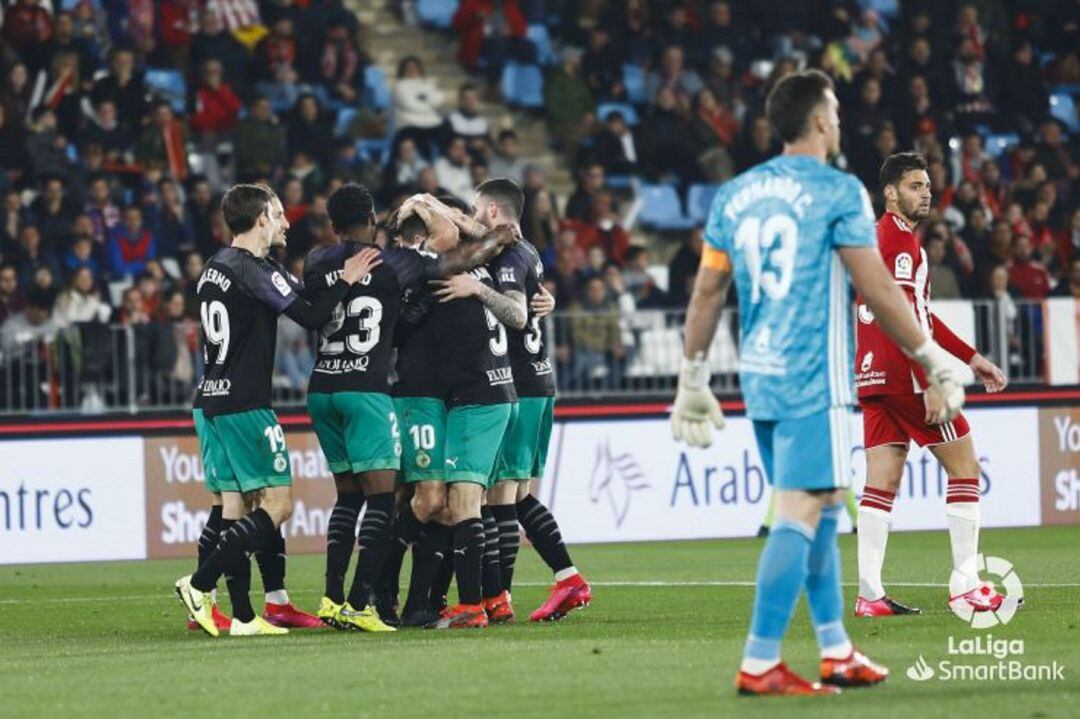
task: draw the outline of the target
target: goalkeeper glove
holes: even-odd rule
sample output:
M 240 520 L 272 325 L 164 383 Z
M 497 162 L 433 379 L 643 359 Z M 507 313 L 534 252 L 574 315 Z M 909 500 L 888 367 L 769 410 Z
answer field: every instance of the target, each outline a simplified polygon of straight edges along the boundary
M 725 426 L 724 416 L 717 400 L 708 386 L 709 373 L 703 357 L 699 355 L 694 359 L 684 359 L 680 371 L 677 392 L 671 417 L 672 432 L 676 441 L 684 441 L 691 446 L 706 448 L 712 444 L 712 425 L 721 430 Z
M 965 392 L 953 366 L 949 362 L 949 356 L 933 339 L 928 339 L 911 354 L 925 369 L 928 381 L 941 398 L 944 405 L 941 421 L 946 422 L 951 420 L 960 412 L 965 400 Z

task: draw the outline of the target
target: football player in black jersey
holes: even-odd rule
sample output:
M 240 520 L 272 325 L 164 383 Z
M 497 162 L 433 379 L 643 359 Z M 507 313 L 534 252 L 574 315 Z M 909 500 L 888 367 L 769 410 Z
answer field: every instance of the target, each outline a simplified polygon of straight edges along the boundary
M 391 631 L 374 606 L 374 586 L 391 547 L 391 525 L 395 504 L 395 480 L 402 452 L 399 420 L 389 393 L 390 363 L 399 311 L 405 295 L 423 288 L 430 281 L 486 262 L 506 242 L 515 242 L 514 231 L 488 233 L 481 241 L 459 243 L 457 227 L 443 219 L 431 218 L 453 235 L 446 242 L 455 246 L 442 255 L 393 245 L 380 252 L 382 264 L 350 289 L 322 330 L 318 356 L 309 385 L 308 410 L 339 491 L 328 533 L 326 591 L 317 613 L 326 623 L 339 628 L 372 631 Z M 332 290 L 346 258 L 374 246 L 374 208 L 371 194 L 363 187 L 352 182 L 336 190 L 327 203 L 330 221 L 343 243 L 314 249 L 305 263 L 305 287 L 315 296 Z M 357 535 L 358 557 L 354 580 L 347 598 L 344 594 L 344 580 L 359 503 L 366 497 L 367 507 Z M 406 545 L 417 540 L 423 525 L 408 504 L 403 509 L 397 526 Z
M 279 527 L 278 532 L 256 550 L 255 557 L 260 570 L 265 594 L 265 604 L 263 618 L 276 626 L 291 628 L 310 628 L 323 626 L 322 622 L 314 615 L 301 611 L 292 605 L 285 587 L 286 561 L 286 547 L 283 529 Z M 215 547 L 222 528 L 222 498 L 220 492 L 211 492 L 212 504 L 210 513 L 198 540 L 198 556 L 196 569 Z M 276 260 L 271 252 L 264 260 L 271 265 L 273 271 L 279 272 L 296 292 L 303 292 L 302 282 Z M 218 630 L 228 630 L 232 624 L 230 618 L 220 612 L 216 604 L 216 588 L 211 593 L 213 601 L 213 617 Z M 271 250 L 287 247 L 286 235 L 289 225 L 287 221 L 280 224 L 279 230 L 271 240 Z M 199 630 L 199 624 L 189 616 L 188 629 Z M 280 201 L 275 194 L 271 203 L 283 212 Z M 250 570 L 250 564 L 243 564 L 238 570 Z M 242 577 L 236 581 L 251 581 Z M 254 509 L 249 503 L 247 510 Z
M 198 624 L 212 637 L 220 634 L 213 617 L 210 592 L 225 572 L 234 611 L 230 634 L 244 636 L 288 633 L 254 614 L 243 578 L 250 579 L 250 570 L 241 570 L 250 552 L 269 541 L 292 512 L 291 474 L 284 434 L 272 410 L 270 400 L 278 315 L 284 313 L 302 326 L 314 329 L 323 325 L 350 287 L 379 264 L 378 251 L 366 250 L 347 261 L 336 287 L 313 303 L 300 296 L 282 274 L 265 260 L 272 243 L 288 225 L 282 207 L 270 190 L 260 185 L 236 185 L 222 199 L 223 216 L 234 238 L 230 247 L 221 250 L 207 263 L 197 287 L 204 340 L 204 375 L 196 391 L 194 416 L 208 489 L 222 493 L 222 531 L 218 543 L 193 574 L 176 581 L 176 594 Z M 258 504 L 258 508 L 246 513 L 246 502 Z
M 555 391 L 551 362 L 539 323 L 551 298 L 542 287 L 543 267 L 536 249 L 526 239 L 508 248 L 488 264 L 495 281 L 493 289 L 481 288 L 464 278 L 452 278 L 447 297 L 477 296 L 508 328 L 508 342 L 515 387 L 518 395 L 518 411 L 509 424 L 503 441 L 492 487 L 488 490 L 485 518 L 487 544 L 499 547 L 497 557 L 488 549 L 486 558 L 499 560 L 499 566 L 485 565 L 485 605 L 490 619 L 505 622 L 514 620 L 510 592 L 519 544 L 517 522 L 525 528 L 527 537 L 555 575 L 555 583 L 547 600 L 529 616 L 532 621 L 557 620 L 572 610 L 591 602 L 591 588 L 573 564 L 553 515 L 531 492 L 532 480 L 542 479 L 552 429 Z M 473 219 L 489 228 L 518 224 L 524 202 L 521 189 L 508 179 L 491 179 L 477 187 Z M 528 308 L 525 318 L 520 317 L 523 306 Z

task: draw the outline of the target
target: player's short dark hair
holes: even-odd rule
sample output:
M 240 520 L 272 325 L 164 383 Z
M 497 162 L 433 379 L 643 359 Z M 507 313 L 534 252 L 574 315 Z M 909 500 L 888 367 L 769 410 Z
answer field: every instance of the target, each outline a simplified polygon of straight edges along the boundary
M 882 189 L 888 186 L 897 184 L 908 171 L 928 171 L 928 163 L 922 154 L 914 152 L 902 152 L 893 154 L 886 158 L 879 172 L 879 182 Z
M 468 214 L 472 212 L 471 206 L 466 202 L 455 196 L 449 195 L 443 195 L 436 198 L 441 202 L 449 207 L 456 209 Z
M 804 135 L 808 128 L 811 114 L 825 99 L 825 93 L 835 88 L 833 82 L 829 76 L 819 70 L 809 70 L 790 74 L 777 82 L 770 92 L 766 100 L 766 116 L 784 143 L 792 143 Z
M 229 189 L 222 198 L 221 206 L 225 221 L 231 233 L 235 236 L 248 232 L 255 226 L 258 218 L 267 212 L 272 199 L 272 192 L 264 186 L 253 184 L 238 184 Z
M 428 231 L 425 223 L 418 215 L 414 214 L 404 219 L 400 224 L 398 230 L 401 237 L 406 241 L 410 240 L 418 235 L 426 235 Z
M 370 191 L 364 186 L 354 182 L 350 182 L 339 187 L 329 198 L 327 204 L 327 212 L 333 227 L 337 232 L 341 233 L 357 226 L 366 226 L 371 223 L 374 213 L 374 202 Z
M 519 186 L 511 180 L 504 178 L 494 178 L 481 183 L 477 188 L 477 193 L 483 197 L 493 201 L 506 209 L 506 214 L 516 220 L 520 218 L 524 204 L 524 197 L 523 192 Z

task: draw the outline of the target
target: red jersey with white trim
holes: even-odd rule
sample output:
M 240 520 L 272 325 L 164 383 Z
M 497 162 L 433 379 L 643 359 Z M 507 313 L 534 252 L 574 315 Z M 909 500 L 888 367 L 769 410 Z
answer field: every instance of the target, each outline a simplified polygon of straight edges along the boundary
M 858 300 L 857 324 L 856 385 L 859 398 L 882 395 L 909 395 L 921 393 L 926 384 L 925 375 L 917 363 L 907 357 L 900 348 L 880 327 L 871 311 L 860 296 Z M 898 216 L 886 212 L 876 224 L 879 251 L 894 280 L 912 304 L 917 321 L 928 336 L 932 336 L 932 319 L 929 305 L 930 299 L 929 268 L 927 258 L 919 239 L 910 226 Z

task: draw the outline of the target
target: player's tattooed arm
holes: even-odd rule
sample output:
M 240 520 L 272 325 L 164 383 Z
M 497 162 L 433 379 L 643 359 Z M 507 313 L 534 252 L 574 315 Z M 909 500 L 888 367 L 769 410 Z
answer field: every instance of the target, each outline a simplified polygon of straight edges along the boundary
M 513 290 L 501 292 L 482 284 L 478 297 L 497 319 L 505 325 L 518 330 L 526 327 L 528 314 L 526 298 L 523 293 Z
M 488 231 L 484 225 L 458 209 L 449 206 L 429 194 L 418 194 L 407 199 L 401 208 L 404 213 L 415 212 L 427 222 L 429 217 L 436 216 L 453 224 L 459 231 L 462 238 L 466 240 L 478 240 L 484 237 Z
M 507 225 L 498 227 L 488 232 L 477 240 L 463 242 L 456 247 L 441 255 L 439 269 L 441 277 L 448 277 L 481 265 L 485 264 L 501 252 L 503 248 L 516 242 L 520 239 L 520 231 L 514 226 Z
M 524 293 L 514 290 L 500 292 L 484 284 L 469 274 L 459 274 L 437 283 L 438 288 L 435 293 L 441 303 L 476 296 L 500 322 L 515 329 L 523 329 L 527 322 L 527 303 Z

